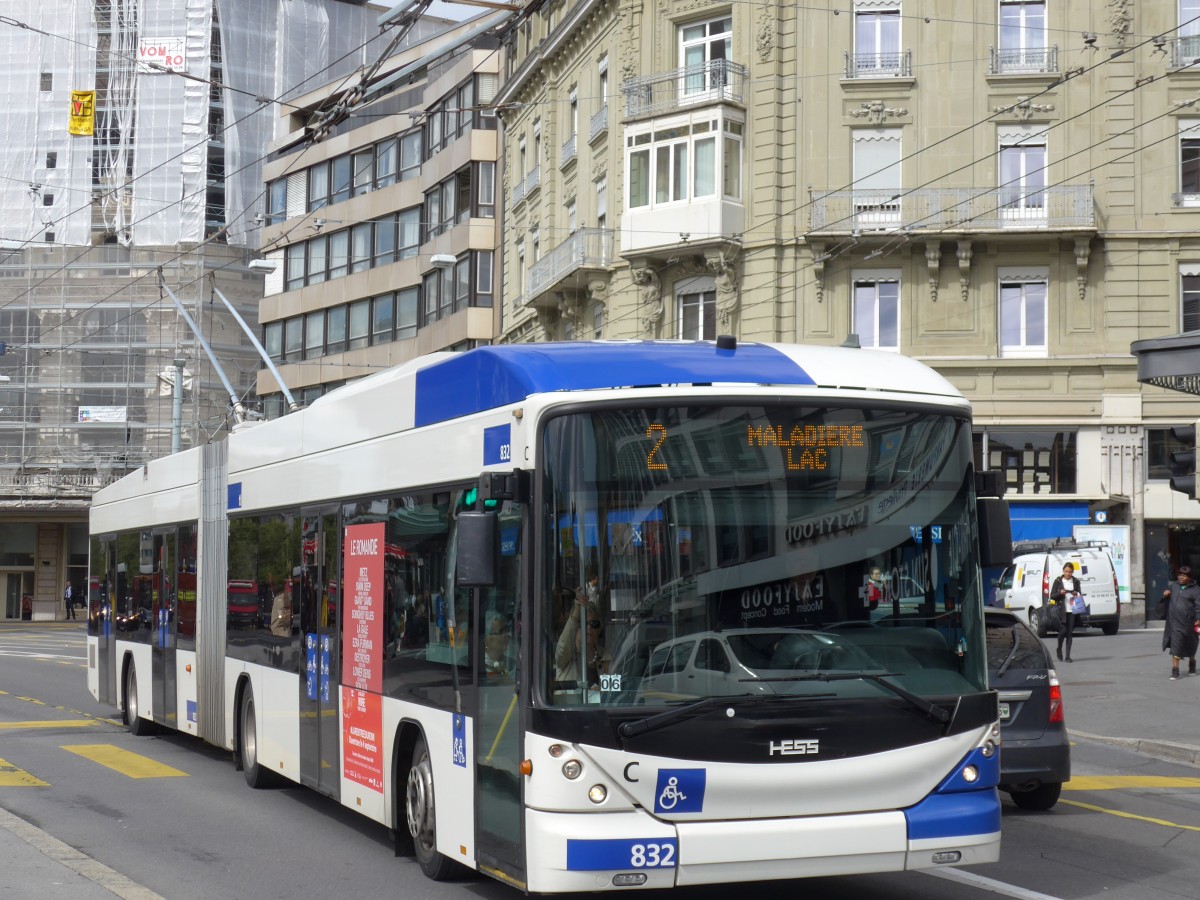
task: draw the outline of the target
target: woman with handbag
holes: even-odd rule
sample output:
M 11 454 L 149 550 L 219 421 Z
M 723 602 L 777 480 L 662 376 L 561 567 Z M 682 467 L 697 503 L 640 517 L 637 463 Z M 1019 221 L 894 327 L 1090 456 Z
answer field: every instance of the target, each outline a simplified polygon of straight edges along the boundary
M 1080 581 L 1075 575 L 1073 562 L 1068 561 L 1064 564 L 1062 573 L 1053 583 L 1050 593 L 1051 601 L 1059 606 L 1060 623 L 1057 635 L 1057 658 L 1064 661 L 1063 646 L 1065 640 L 1066 646 L 1065 662 L 1073 662 L 1071 655 L 1074 628 L 1083 616 L 1085 609 Z

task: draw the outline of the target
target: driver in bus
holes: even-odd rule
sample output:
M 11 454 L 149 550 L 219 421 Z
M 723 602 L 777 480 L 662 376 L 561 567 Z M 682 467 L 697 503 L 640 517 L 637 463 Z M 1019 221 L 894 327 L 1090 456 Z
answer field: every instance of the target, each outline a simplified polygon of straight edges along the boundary
M 599 606 L 583 597 L 579 599 L 576 609 L 565 625 L 557 643 L 555 657 L 557 681 L 573 687 L 583 678 L 581 662 L 586 662 L 588 680 L 598 682 L 600 674 L 607 673 L 611 659 L 603 641 L 603 621 Z M 580 639 L 580 610 L 586 610 L 586 642 Z

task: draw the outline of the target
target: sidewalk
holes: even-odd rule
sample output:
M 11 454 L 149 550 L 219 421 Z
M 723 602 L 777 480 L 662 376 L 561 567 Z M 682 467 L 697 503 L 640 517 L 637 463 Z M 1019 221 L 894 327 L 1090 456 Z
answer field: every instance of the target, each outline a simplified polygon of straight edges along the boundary
M 1072 651 L 1073 663 L 1055 662 L 1063 691 L 1067 729 L 1073 738 L 1094 740 L 1117 745 L 1163 759 L 1200 766 L 1200 721 L 1193 711 L 1200 698 L 1200 674 L 1170 681 L 1171 657 L 1162 650 L 1162 622 L 1153 622 L 1146 629 L 1123 629 L 1111 638 L 1095 628 L 1076 634 Z M 1052 652 L 1057 641 L 1052 635 L 1044 640 Z

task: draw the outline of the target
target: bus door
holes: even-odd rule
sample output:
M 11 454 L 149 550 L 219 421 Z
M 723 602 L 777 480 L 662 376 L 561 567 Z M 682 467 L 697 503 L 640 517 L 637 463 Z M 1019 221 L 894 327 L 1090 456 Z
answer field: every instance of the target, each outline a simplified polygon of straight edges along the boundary
M 155 722 L 178 729 L 177 712 L 176 635 L 177 621 L 177 586 L 175 580 L 176 562 L 176 534 L 174 528 L 153 533 L 153 559 L 150 585 L 151 595 L 150 619 L 152 654 L 153 699 L 152 708 Z
M 511 877 L 523 881 L 525 869 L 523 851 L 522 780 L 518 770 L 523 754 L 520 690 L 520 549 L 521 505 L 509 501 L 498 517 L 499 549 L 496 565 L 496 584 L 491 587 L 473 589 L 475 635 L 471 640 L 477 667 L 478 698 L 474 740 L 477 807 L 476 851 L 481 866 L 497 868 Z
M 90 571 L 87 598 L 87 626 L 89 635 L 96 637 L 97 698 L 99 702 L 115 706 L 119 703 L 116 691 L 115 638 L 113 631 L 113 624 L 115 572 L 115 535 L 92 538 L 89 563 Z
M 341 758 L 339 705 L 340 663 L 340 617 L 339 540 L 336 507 L 302 509 L 301 565 L 293 577 L 293 598 L 298 598 L 302 643 L 300 691 L 300 773 L 302 783 L 334 798 L 340 797 Z

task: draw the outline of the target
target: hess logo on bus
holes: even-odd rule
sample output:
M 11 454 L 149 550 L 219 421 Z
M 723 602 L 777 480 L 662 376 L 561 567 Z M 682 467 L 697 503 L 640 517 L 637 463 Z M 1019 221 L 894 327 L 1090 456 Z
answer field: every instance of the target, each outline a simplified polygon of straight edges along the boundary
M 813 739 L 787 739 L 777 742 L 769 742 L 769 755 L 814 755 L 819 753 L 819 740 Z

